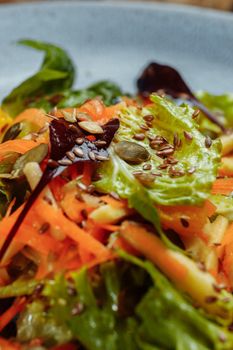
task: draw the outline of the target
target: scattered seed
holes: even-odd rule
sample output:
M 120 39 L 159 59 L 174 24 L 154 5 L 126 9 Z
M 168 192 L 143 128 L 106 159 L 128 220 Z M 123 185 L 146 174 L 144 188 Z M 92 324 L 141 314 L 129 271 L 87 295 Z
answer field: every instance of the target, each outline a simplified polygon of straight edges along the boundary
M 122 159 L 128 163 L 133 164 L 139 164 L 146 161 L 150 158 L 150 154 L 145 147 L 134 142 L 124 141 L 120 141 L 122 142 L 117 143 L 114 148 L 118 156 Z
M 178 139 L 178 134 L 176 133 L 174 133 L 173 142 L 174 147 L 176 148 L 177 147 Z
M 82 145 L 84 141 L 84 138 L 80 137 L 75 140 L 75 141 L 77 145 Z
M 58 163 L 60 165 L 64 166 L 68 166 L 72 164 L 72 161 L 68 159 L 61 159 L 63 160 L 59 160 Z
M 168 149 L 174 149 L 174 147 L 173 146 L 169 144 L 164 144 L 166 145 L 162 145 L 159 149 L 161 151 Z
M 52 198 L 47 197 L 49 196 L 44 196 L 43 199 L 44 200 L 50 205 L 54 204 L 53 203 L 51 199 Z
M 96 155 L 95 156 L 96 160 L 102 161 L 106 161 L 110 159 L 108 158 L 110 157 L 104 156 L 98 154 Z
M 58 163 L 58 162 L 52 159 L 49 159 L 48 162 L 49 167 L 52 168 L 57 168 L 59 164 Z
M 39 234 L 43 234 L 49 230 L 50 226 L 51 225 L 47 222 L 45 222 L 40 228 L 38 232 Z
M 154 181 L 156 176 L 152 174 L 148 174 L 144 173 L 134 172 L 134 174 L 133 174 L 139 182 L 145 186 L 150 186 Z
M 77 115 L 77 119 L 80 121 L 90 121 L 92 120 L 91 116 L 88 115 L 88 114 L 81 112 L 80 111 Z
M 145 135 L 143 133 L 139 133 L 137 134 L 136 134 L 132 137 L 136 140 L 140 140 L 138 141 L 143 140 L 145 139 Z
M 106 146 L 107 142 L 103 140 L 98 140 L 95 142 L 95 146 L 99 148 Z
M 154 120 L 154 116 L 152 115 L 146 115 L 142 118 L 146 121 L 152 122 Z
M 79 128 L 81 128 L 86 131 L 92 134 L 103 134 L 104 132 L 103 128 L 97 123 L 96 122 L 88 121 L 82 121 L 77 124 L 81 127 Z
M 36 293 L 37 297 L 39 293 L 40 294 L 42 291 L 44 287 L 45 286 L 41 283 L 39 283 L 39 285 L 38 283 L 34 289 L 33 294 L 34 296 Z
M 147 121 L 146 124 L 149 128 L 152 128 L 153 126 L 152 122 Z
M 148 131 L 149 129 L 149 127 L 147 125 L 143 124 L 141 124 L 140 127 L 142 130 Z
M 200 110 L 198 109 L 196 109 L 192 115 L 193 120 L 194 119 L 197 118 L 200 113 Z
M 219 299 L 215 296 L 208 296 L 205 298 L 205 302 L 211 304 L 209 303 L 214 303 Z
M 93 151 L 89 151 L 88 155 L 91 160 L 95 161 L 96 159 L 95 153 Z
M 162 158 L 163 158 L 174 153 L 174 148 L 170 148 L 172 147 L 169 148 L 164 150 L 158 151 L 157 150 L 156 155 Z
M 78 182 L 77 185 L 77 187 L 83 191 L 87 191 L 87 186 L 82 182 Z
M 149 140 L 150 141 L 151 141 L 155 140 L 156 136 L 151 134 L 148 134 L 147 137 Z
M 151 173 L 151 174 L 157 177 L 162 177 L 162 173 L 152 172 Z
M 188 220 L 184 219 L 185 218 L 180 218 L 181 223 L 183 227 L 188 228 L 189 227 L 189 223 Z
M 143 174 L 143 172 L 141 171 L 134 171 L 132 174 L 135 176 Z
M 93 193 L 95 189 L 95 186 L 91 184 L 92 185 L 87 186 L 87 192 L 89 193 Z
M 114 192 L 110 192 L 110 196 L 115 199 L 118 200 L 120 200 L 120 198 L 118 194 Z
M 71 315 L 74 316 L 81 314 L 84 310 L 84 305 L 82 303 L 78 302 L 72 309 L 71 311 Z
M 178 162 L 179 161 L 172 156 L 169 156 L 166 160 L 167 163 L 173 165 L 177 164 Z
M 75 159 L 75 155 L 72 151 L 68 151 L 67 153 L 66 151 L 66 156 L 73 162 Z
M 189 141 L 191 141 L 193 138 L 192 134 L 186 131 L 184 131 L 184 137 Z
M 143 170 L 151 170 L 152 166 L 151 164 L 147 164 L 143 165 Z
M 73 149 L 73 153 L 77 156 L 81 158 L 84 157 L 84 153 L 81 148 L 76 147 Z
M 167 169 L 169 165 L 170 164 L 165 163 L 161 164 L 156 168 L 160 170 Z
M 173 177 L 179 177 L 184 175 L 185 174 L 183 170 L 176 169 L 172 166 L 170 166 L 169 171 L 169 175 Z
M 37 133 L 40 135 L 44 133 L 48 130 L 49 126 L 49 123 L 45 123 L 45 125 L 40 129 L 39 130 Z
M 206 136 L 205 140 L 205 144 L 206 148 L 210 148 L 212 144 L 212 139 L 208 136 Z

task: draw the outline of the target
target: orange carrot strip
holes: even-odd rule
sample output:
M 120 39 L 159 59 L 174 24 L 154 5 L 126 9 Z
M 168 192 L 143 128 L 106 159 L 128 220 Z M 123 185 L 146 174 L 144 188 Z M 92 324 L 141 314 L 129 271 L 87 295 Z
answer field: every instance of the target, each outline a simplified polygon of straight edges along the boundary
M 233 190 L 233 178 L 224 178 L 222 179 L 217 179 L 214 183 L 212 189 L 212 194 L 216 194 L 229 195 Z
M 10 140 L 0 144 L 0 159 L 3 159 L 4 155 L 9 152 L 17 152 L 23 154 L 30 150 L 31 149 L 37 146 L 40 142 L 36 142 L 31 140 L 17 139 L 15 140 Z
M 91 184 L 91 179 L 93 171 L 93 165 L 89 163 L 85 163 L 84 165 L 83 174 L 82 181 L 86 186 L 87 184 L 87 186 Z
M 11 201 L 7 209 L 7 211 L 5 215 L 5 217 L 9 217 L 11 213 L 13 207 L 16 201 L 16 197 L 14 197 Z
M 43 111 L 35 108 L 29 108 L 31 109 L 27 109 L 21 113 L 14 119 L 14 123 L 17 123 L 22 121 L 25 120 L 32 122 L 34 124 L 39 125 L 37 126 L 42 127 L 44 126 L 46 122 L 50 122 L 51 120 L 52 119 L 45 115 Z
M 20 350 L 22 349 L 21 345 L 14 343 L 11 341 L 5 340 L 7 339 L 0 338 L 0 350 Z
M 107 249 L 101 243 L 96 240 L 82 229 L 65 217 L 60 209 L 55 209 L 43 200 L 37 203 L 35 208 L 37 215 L 45 220 L 49 218 L 50 224 L 59 227 L 66 235 L 79 244 L 79 248 L 85 250 L 87 249 L 96 256 L 107 253 Z
M 16 299 L 12 305 L 0 316 L 0 331 L 2 331 L 13 318 L 21 311 L 22 311 L 26 303 L 26 299 L 25 297 L 21 297 L 23 298 Z
M 170 252 L 160 240 L 158 237 L 148 232 L 144 227 L 134 223 L 134 222 L 125 221 L 121 227 L 120 235 L 138 251 L 140 252 L 160 268 L 166 275 L 170 276 L 177 281 L 181 280 L 185 277 L 187 273 L 187 269 L 172 256 Z

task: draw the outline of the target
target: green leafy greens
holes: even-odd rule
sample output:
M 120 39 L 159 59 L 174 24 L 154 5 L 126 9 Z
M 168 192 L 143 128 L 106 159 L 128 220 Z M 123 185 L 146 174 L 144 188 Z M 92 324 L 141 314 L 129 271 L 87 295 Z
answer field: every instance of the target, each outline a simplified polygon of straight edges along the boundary
M 140 260 L 125 253 L 119 252 L 122 262 L 101 264 L 100 272 L 88 275 L 86 269 L 73 273 L 72 278 L 69 282 L 61 275 L 47 282 L 42 293 L 44 297 L 29 304 L 18 320 L 18 340 L 26 342 L 37 337 L 43 337 L 47 345 L 66 342 L 72 339 L 76 339 L 88 350 L 118 350 L 122 349 L 133 350 L 185 350 L 189 349 L 196 350 L 223 350 L 232 349 L 233 343 L 233 335 L 223 327 L 205 317 L 199 310 L 192 306 L 186 298 L 174 288 L 168 280 L 149 262 Z
M 175 149 L 174 156 L 178 163 L 172 167 L 176 170 L 175 174 L 181 172 L 183 176 L 171 176 L 168 166 L 165 170 L 158 170 L 163 161 L 149 145 L 149 140 L 146 138 L 138 143 L 147 149 L 151 157 L 151 162 L 152 172 L 160 173 L 152 184 L 144 187 L 149 196 L 154 203 L 164 205 L 176 205 L 181 204 L 200 205 L 209 195 L 212 184 L 216 177 L 218 167 L 220 159 L 220 154 L 221 146 L 218 140 L 212 142 L 211 148 L 207 148 L 205 144 L 205 138 L 198 130 L 198 126 L 192 118 L 193 109 L 188 106 L 179 107 L 172 103 L 156 95 L 152 95 L 151 99 L 154 104 L 148 107 L 144 107 L 141 111 L 135 107 L 126 108 L 121 112 L 120 117 L 121 125 L 115 139 L 116 142 L 128 140 L 133 139 L 133 136 L 141 130 L 140 126 L 145 123 L 143 117 L 147 115 L 153 115 L 152 127 L 148 133 L 153 136 L 159 135 L 166 139 L 172 145 L 175 133 L 182 143 L 182 147 Z M 129 198 L 132 194 L 138 190 L 138 181 L 134 178 L 134 173 L 142 170 L 142 164 L 136 165 L 129 164 L 118 156 L 112 146 L 110 161 L 105 163 L 100 167 L 99 172 L 102 177 L 96 184 L 97 188 L 104 192 L 109 192 L 114 191 L 124 198 Z M 191 135 L 192 140 L 185 138 L 185 133 Z M 190 169 L 195 169 L 191 174 Z
M 42 42 L 31 40 L 21 40 L 19 43 L 44 52 L 45 56 L 39 71 L 36 74 L 29 78 L 13 90 L 3 101 L 2 108 L 12 116 L 16 115 L 26 108 L 30 103 L 42 97 L 63 91 L 71 87 L 73 83 L 75 72 L 73 64 L 71 60 L 65 51 L 57 46 Z

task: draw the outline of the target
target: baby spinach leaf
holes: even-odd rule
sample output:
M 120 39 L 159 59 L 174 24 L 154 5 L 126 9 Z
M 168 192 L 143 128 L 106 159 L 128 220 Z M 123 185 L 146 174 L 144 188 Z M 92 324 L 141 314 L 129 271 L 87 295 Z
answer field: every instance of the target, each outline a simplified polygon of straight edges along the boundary
M 3 101 L 2 108 L 12 116 L 15 116 L 27 107 L 31 102 L 36 100 L 42 96 L 53 94 L 55 92 L 63 91 L 71 87 L 74 80 L 75 70 L 72 61 L 66 52 L 62 49 L 52 44 L 31 40 L 21 40 L 19 43 L 44 52 L 45 56 L 42 64 L 38 72 L 31 77 L 27 79 L 12 91 Z

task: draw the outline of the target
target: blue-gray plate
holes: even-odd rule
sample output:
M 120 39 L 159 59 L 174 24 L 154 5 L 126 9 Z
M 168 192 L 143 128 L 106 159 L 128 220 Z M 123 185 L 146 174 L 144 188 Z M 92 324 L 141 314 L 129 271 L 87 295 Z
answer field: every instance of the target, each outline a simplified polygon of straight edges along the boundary
M 18 39 L 27 38 L 38 39 L 58 44 L 68 50 L 77 66 L 77 75 L 76 86 L 82 87 L 94 81 L 101 79 L 110 79 L 119 83 L 126 90 L 134 91 L 136 78 L 146 64 L 153 60 L 175 66 L 195 90 L 204 89 L 217 93 L 226 92 L 233 92 L 233 14 L 182 6 L 145 3 L 123 3 L 63 1 L 59 2 L 54 1 L 30 4 L 12 5 L 0 5 L 0 12 L 0 99 L 21 81 L 36 71 L 42 58 L 39 53 L 16 44 Z

